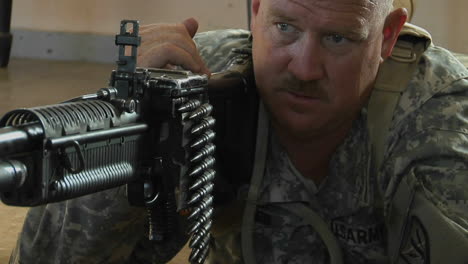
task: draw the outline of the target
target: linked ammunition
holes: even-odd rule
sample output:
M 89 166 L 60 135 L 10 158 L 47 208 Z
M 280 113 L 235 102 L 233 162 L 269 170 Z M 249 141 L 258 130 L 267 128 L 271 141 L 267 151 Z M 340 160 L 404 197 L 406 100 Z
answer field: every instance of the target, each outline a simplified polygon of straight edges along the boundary
M 192 263 L 197 263 L 199 262 L 195 262 L 199 254 L 200 254 L 204 251 L 202 249 L 198 248 L 192 250 L 190 255 L 189 257 L 189 261 Z
M 189 119 L 192 120 L 200 118 L 207 116 L 212 112 L 213 108 L 214 107 L 210 104 L 204 104 L 198 108 L 193 112 L 190 114 Z
M 202 256 L 203 252 L 207 249 L 205 248 L 209 248 L 210 235 L 208 234 L 203 238 L 202 242 L 200 242 L 198 247 L 194 248 L 193 249 L 189 257 L 189 261 L 192 262 L 193 262 L 198 259 L 201 259 L 198 257 Z M 197 263 L 201 263 L 199 262 L 194 262 Z
M 189 112 L 194 110 L 198 108 L 201 104 L 200 100 L 193 99 L 184 104 L 180 107 L 179 106 L 178 111 L 183 113 L 184 112 Z
M 216 122 L 214 118 L 210 116 L 203 118 L 198 125 L 194 126 L 191 131 L 192 134 L 197 135 L 204 131 L 208 129 L 213 128 Z
M 199 248 L 203 249 L 209 246 L 209 241 L 211 237 L 209 233 L 205 236 L 204 237 L 201 243 L 200 242 L 197 248 Z
M 197 233 L 196 233 L 194 234 L 193 234 L 189 243 L 189 247 L 192 248 L 194 248 L 196 244 L 197 245 L 200 242 L 203 236 Z
M 205 197 L 202 202 L 201 202 L 199 206 L 195 207 L 191 214 L 189 215 L 187 219 L 191 219 L 193 218 L 209 207 L 211 207 L 213 203 L 213 196 L 209 195 L 210 196 Z
M 201 240 L 204 236 L 205 238 L 208 233 L 209 235 L 209 231 L 212 225 L 212 220 L 209 220 L 200 230 L 193 235 L 191 240 L 189 244 L 189 247 L 192 248 L 196 247 L 199 242 L 201 242 Z
M 200 174 L 204 171 L 213 167 L 215 163 L 215 158 L 211 156 L 209 156 L 204 160 L 197 166 L 192 170 L 189 172 L 189 176 L 192 177 Z
M 194 204 L 196 202 L 200 201 L 203 197 L 208 195 L 209 194 L 213 191 L 214 185 L 213 183 L 209 183 L 209 184 L 203 187 L 202 187 L 196 192 L 194 194 L 188 203 L 190 205 Z
M 216 148 L 215 145 L 210 143 L 204 147 L 199 151 L 195 153 L 193 158 L 189 161 L 193 163 L 198 162 L 204 158 L 213 154 L 214 154 Z
M 204 262 L 206 259 L 208 255 L 209 251 L 209 246 L 208 246 L 206 247 L 205 247 L 202 253 L 201 253 L 199 258 L 197 259 L 198 263 L 204 263 Z
M 212 130 L 208 130 L 198 138 L 189 146 L 193 149 L 194 149 L 198 148 L 210 142 L 215 138 L 215 134 Z
M 202 176 L 195 181 L 189 188 L 191 191 L 198 188 L 204 184 L 213 180 L 214 180 L 216 173 L 214 170 L 210 169 L 206 171 L 205 171 Z
M 201 227 L 200 230 L 193 235 L 191 241 L 190 239 L 189 247 L 192 248 L 197 247 L 198 243 L 202 241 L 200 240 L 205 237 L 207 236 L 205 235 L 209 235 L 211 226 L 212 226 L 213 222 L 212 220 L 209 220 L 206 224 Z
M 187 102 L 188 100 L 188 98 L 186 97 L 181 97 L 173 99 L 173 103 L 177 106 L 178 106 Z
M 213 212 L 213 208 L 211 208 L 203 212 L 203 213 L 194 223 L 189 229 L 188 233 L 191 234 L 193 234 L 199 228 L 204 224 L 211 219 Z

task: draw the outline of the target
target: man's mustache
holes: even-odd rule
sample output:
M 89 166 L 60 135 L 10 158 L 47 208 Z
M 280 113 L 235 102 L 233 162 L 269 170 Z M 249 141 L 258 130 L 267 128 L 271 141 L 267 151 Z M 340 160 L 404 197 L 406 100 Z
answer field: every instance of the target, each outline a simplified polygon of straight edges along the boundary
M 328 94 L 324 88 L 316 81 L 303 81 L 296 78 L 292 76 L 288 76 L 281 80 L 278 86 L 277 91 L 288 92 L 303 96 L 319 99 L 327 101 L 329 100 Z

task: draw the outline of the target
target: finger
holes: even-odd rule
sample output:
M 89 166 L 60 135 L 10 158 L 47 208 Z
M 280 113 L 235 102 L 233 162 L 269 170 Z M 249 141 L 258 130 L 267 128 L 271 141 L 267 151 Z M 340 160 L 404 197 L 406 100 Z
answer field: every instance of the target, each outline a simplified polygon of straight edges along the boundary
M 155 46 L 161 45 L 165 43 L 170 43 L 178 46 L 188 52 L 193 54 L 198 53 L 196 46 L 192 39 L 188 35 L 186 32 L 182 33 L 174 32 L 174 29 L 166 30 L 168 29 L 164 28 L 160 30 L 156 30 L 149 31 L 141 35 L 142 37 L 142 41 L 141 45 L 139 49 L 140 54 L 144 54 Z
M 138 57 L 138 65 L 141 67 L 162 68 L 166 66 L 167 64 L 178 65 L 182 67 L 195 73 L 200 73 L 201 66 L 198 62 L 193 59 L 192 55 L 187 52 L 183 49 L 177 46 L 166 43 L 159 45 L 154 47 L 145 54 Z
M 182 23 L 185 27 L 187 31 L 191 38 L 193 38 L 195 35 L 198 29 L 198 21 L 193 18 L 189 18 L 185 20 Z
M 154 30 L 158 32 L 147 31 L 142 38 L 142 44 L 138 52 L 142 57 L 153 56 L 147 52 L 155 47 L 162 46 L 166 43 L 169 43 L 183 49 L 192 56 L 193 60 L 194 60 L 202 67 L 200 72 L 205 74 L 210 75 L 210 73 L 204 62 L 199 54 L 198 50 L 194 42 L 186 33 L 181 35 L 179 30 L 168 31 L 164 29 Z
M 139 55 L 142 59 L 141 65 L 152 60 L 152 67 L 159 67 L 160 63 L 158 63 L 153 59 L 145 58 L 148 56 L 152 56 L 149 52 L 149 50 L 153 50 L 151 53 L 155 54 L 153 48 L 158 46 L 161 47 L 165 43 L 170 43 L 183 49 L 192 56 L 193 60 L 197 62 L 201 68 L 200 72 L 210 76 L 210 72 L 200 56 L 198 50 L 192 37 L 196 32 L 198 25 L 197 20 L 190 18 L 179 24 L 154 24 L 145 26 L 140 32 L 142 39 L 142 44 L 139 49 Z
M 183 47 L 186 51 L 191 52 L 196 51 L 196 45 L 192 39 L 195 34 L 198 28 L 198 22 L 193 18 L 189 18 L 178 24 L 154 24 L 147 26 L 139 32 L 142 38 L 142 45 L 143 49 L 149 47 L 153 44 L 155 44 L 166 41 L 179 43 L 179 46 Z
M 180 23 L 181 24 L 155 24 L 151 25 L 140 31 L 140 34 L 142 41 L 139 51 L 140 50 L 141 53 L 145 53 L 147 49 L 151 49 L 152 46 L 161 44 L 165 42 L 169 42 L 178 43 L 178 45 L 184 48 L 188 52 L 193 52 L 197 49 L 195 44 L 189 35 L 184 25 Z
M 199 25 L 196 19 L 192 18 L 188 18 L 182 22 L 191 38 L 193 38 L 195 35 L 198 29 Z M 199 54 L 197 50 L 196 55 L 194 58 L 197 62 L 198 61 L 201 66 L 200 72 L 206 74 L 207 74 L 209 78 L 211 76 L 211 72 L 210 71 Z M 195 49 L 197 49 L 196 45 L 195 44 Z

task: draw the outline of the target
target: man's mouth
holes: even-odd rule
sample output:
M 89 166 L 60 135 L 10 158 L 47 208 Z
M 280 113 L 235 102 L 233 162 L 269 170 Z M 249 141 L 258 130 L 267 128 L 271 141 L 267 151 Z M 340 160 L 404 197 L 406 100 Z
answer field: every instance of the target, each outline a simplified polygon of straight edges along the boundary
M 319 96 L 316 94 L 314 94 L 302 92 L 290 90 L 285 91 L 292 96 L 298 99 L 307 100 L 320 100 L 320 96 Z
M 307 94 L 293 91 L 289 91 L 289 93 L 293 94 L 292 95 L 306 99 L 317 99 L 317 97 L 316 96 L 312 96 L 308 94 Z

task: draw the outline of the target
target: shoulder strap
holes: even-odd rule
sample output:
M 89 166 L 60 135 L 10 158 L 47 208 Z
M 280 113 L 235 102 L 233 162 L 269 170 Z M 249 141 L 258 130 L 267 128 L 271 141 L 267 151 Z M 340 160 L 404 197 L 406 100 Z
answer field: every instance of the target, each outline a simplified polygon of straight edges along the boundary
M 373 167 L 375 172 L 370 175 L 377 175 L 383 160 L 385 143 L 387 137 L 394 111 L 402 93 L 416 70 L 420 57 L 430 44 L 431 40 L 430 34 L 422 28 L 406 23 L 394 48 L 392 54 L 380 67 L 376 82 L 368 104 L 368 123 L 370 139 L 372 147 L 372 155 L 374 159 Z
M 420 57 L 430 42 L 430 35 L 426 39 L 422 33 L 418 33 L 417 29 L 407 23 L 402 31 L 390 57 L 380 66 L 375 85 L 368 104 L 368 113 L 367 120 L 371 149 L 372 165 L 367 177 L 376 177 L 378 184 L 380 180 L 380 171 L 385 153 L 385 148 L 394 111 L 401 96 L 406 87 L 417 68 Z M 383 208 L 383 195 L 379 187 L 375 193 L 374 207 Z M 389 249 L 397 246 L 398 242 L 394 241 L 390 241 Z
M 259 104 L 257 131 L 255 161 L 249 191 L 244 210 L 241 231 L 241 243 L 243 259 L 246 264 L 255 264 L 256 262 L 253 241 L 253 236 L 255 216 L 257 202 L 260 188 L 264 174 L 268 143 L 268 133 L 269 135 L 268 126 L 268 121 L 266 111 L 263 103 Z

